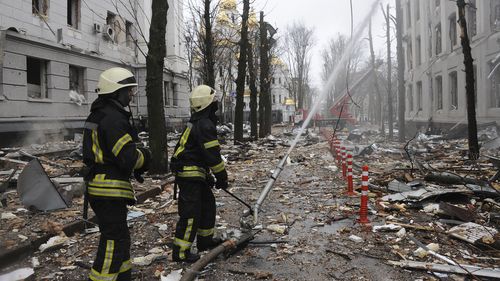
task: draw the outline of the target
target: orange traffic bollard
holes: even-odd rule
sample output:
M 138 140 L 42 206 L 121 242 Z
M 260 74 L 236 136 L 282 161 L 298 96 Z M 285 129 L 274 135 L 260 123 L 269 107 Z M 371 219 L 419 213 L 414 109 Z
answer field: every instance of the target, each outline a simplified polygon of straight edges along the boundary
M 360 217 L 359 216 L 358 222 L 362 224 L 366 224 L 370 223 L 369 219 L 368 218 L 368 170 L 369 170 L 367 165 L 363 166 L 362 179 L 362 186 L 361 191 L 362 189 L 361 200 L 361 204 L 359 213 Z
M 353 159 L 352 153 L 350 150 L 347 155 L 347 184 L 348 182 L 347 189 L 347 193 L 345 193 L 349 196 L 355 196 L 356 194 L 353 189 L 353 169 L 352 171 Z
M 341 154 L 342 160 L 342 177 L 345 179 L 347 175 L 346 157 L 346 147 L 344 146 L 342 146 L 341 150 L 342 156 Z

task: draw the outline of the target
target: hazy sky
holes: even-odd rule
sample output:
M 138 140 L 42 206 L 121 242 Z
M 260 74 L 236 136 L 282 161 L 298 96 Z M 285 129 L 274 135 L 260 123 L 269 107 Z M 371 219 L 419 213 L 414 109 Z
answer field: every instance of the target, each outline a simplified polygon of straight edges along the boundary
M 307 26 L 314 27 L 315 33 L 315 47 L 313 50 L 313 57 L 311 73 L 312 82 L 316 87 L 321 88 L 320 72 L 321 68 L 320 50 L 326 46 L 328 40 L 340 33 L 346 35 L 350 35 L 350 0 L 255 0 L 254 6 L 257 13 L 262 9 L 265 13 L 266 20 L 278 29 L 278 33 L 285 32 L 286 26 L 290 24 L 294 21 L 303 21 Z M 373 29 L 376 53 L 385 52 L 385 33 L 383 16 L 379 7 L 373 21 Z M 353 0 L 354 28 L 365 17 L 375 0 Z M 392 7 L 394 7 L 394 0 L 382 0 L 381 3 L 385 5 L 390 2 Z

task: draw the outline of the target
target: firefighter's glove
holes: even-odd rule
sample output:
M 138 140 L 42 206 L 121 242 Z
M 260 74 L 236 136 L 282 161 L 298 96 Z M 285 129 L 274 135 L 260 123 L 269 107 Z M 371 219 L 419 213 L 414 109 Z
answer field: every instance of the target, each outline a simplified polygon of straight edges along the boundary
M 138 171 L 134 171 L 134 178 L 138 181 L 136 182 L 143 183 L 144 181 L 144 179 L 141 172 Z
M 216 180 L 215 187 L 218 189 L 222 189 L 226 190 L 228 187 L 228 180 L 227 173 L 225 170 L 221 172 L 216 174 Z
M 218 189 L 221 189 L 226 190 L 228 188 L 228 184 L 227 180 L 223 181 L 218 181 L 215 183 L 215 187 Z

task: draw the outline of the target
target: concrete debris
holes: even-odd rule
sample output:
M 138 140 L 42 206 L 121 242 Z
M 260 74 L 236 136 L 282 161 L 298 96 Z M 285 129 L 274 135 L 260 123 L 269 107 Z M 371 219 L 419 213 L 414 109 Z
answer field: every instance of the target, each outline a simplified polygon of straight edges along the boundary
M 0 281 L 10 281 L 25 280 L 29 280 L 29 278 L 33 276 L 35 273 L 33 268 L 21 268 L 5 274 L 0 275 Z
M 145 256 L 137 257 L 133 258 L 132 263 L 133 265 L 142 266 L 147 266 L 151 264 L 153 262 L 167 257 L 163 253 L 153 253 Z
M 373 226 L 372 231 L 375 232 L 385 232 L 392 231 L 392 232 L 401 230 L 402 228 L 401 226 L 393 224 L 385 224 L 387 225 Z
M 183 269 L 181 269 L 173 271 L 166 276 L 165 277 L 162 273 L 160 281 L 179 281 L 181 279 L 182 275 L 182 273 Z
M 429 252 L 426 250 L 420 247 L 418 249 L 413 252 L 414 256 L 418 257 L 422 259 L 426 257 L 427 256 Z M 429 249 L 428 250 L 435 252 L 439 252 L 439 248 L 440 250 L 439 244 L 435 243 L 431 243 L 425 246 Z
M 40 245 L 39 249 L 41 253 L 55 248 L 59 248 L 59 247 L 64 245 L 69 242 L 69 238 L 63 234 L 60 235 L 51 237 L 45 244 Z
M 364 241 L 364 239 L 360 237 L 355 235 L 351 235 L 350 237 L 349 235 L 349 240 L 354 241 L 352 242 L 360 243 Z

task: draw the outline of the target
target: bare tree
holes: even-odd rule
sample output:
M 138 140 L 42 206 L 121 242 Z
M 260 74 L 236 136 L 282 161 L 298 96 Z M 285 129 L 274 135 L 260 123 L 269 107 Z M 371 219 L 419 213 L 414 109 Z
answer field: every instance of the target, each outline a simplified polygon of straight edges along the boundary
M 467 25 L 465 16 L 466 4 L 464 0 L 458 0 L 457 3 L 459 14 L 459 23 L 461 30 L 461 43 L 464 55 L 464 61 L 466 80 L 466 93 L 467 107 L 468 129 L 469 158 L 476 161 L 479 157 L 479 147 L 477 133 L 477 126 L 475 106 L 476 106 L 475 95 L 473 61 L 469 38 L 468 36 Z
M 301 22 L 296 22 L 289 26 L 288 26 L 285 34 L 284 41 L 287 61 L 290 68 L 291 79 L 294 92 L 295 92 L 294 96 L 296 97 L 297 109 L 303 109 L 303 105 L 305 92 L 305 81 L 307 81 L 309 74 L 309 67 L 307 67 L 311 59 L 311 51 L 314 45 L 314 30 L 306 26 Z
M 148 54 L 146 58 L 146 67 L 147 71 L 146 82 L 146 89 L 147 97 L 149 126 L 150 142 L 150 147 L 153 155 L 150 170 L 151 173 L 160 173 L 168 171 L 167 149 L 167 135 L 165 121 L 165 116 L 163 104 L 163 79 L 164 61 L 166 53 L 166 42 L 165 38 L 166 30 L 168 5 L 167 1 L 161 0 L 153 0 L 152 5 L 152 15 L 150 29 L 148 49 Z
M 258 136 L 258 127 L 257 104 L 257 94 L 256 77 L 257 77 L 255 68 L 256 64 L 256 60 L 254 59 L 255 55 L 254 56 L 255 51 L 253 47 L 253 44 L 249 43 L 248 46 L 248 62 L 249 78 L 250 100 L 250 114 L 251 136 L 255 140 Z
M 234 139 L 235 143 L 243 140 L 243 119 L 244 101 L 244 97 L 246 74 L 247 59 L 248 43 L 248 20 L 250 7 L 249 0 L 243 0 L 243 10 L 241 28 L 241 34 L 238 63 L 238 74 L 236 83 L 237 85 L 237 97 L 236 103 L 235 114 Z
M 330 39 L 327 46 L 321 51 L 321 55 L 323 63 L 321 73 L 321 77 L 324 82 L 327 82 L 334 69 L 340 62 L 344 53 L 350 51 L 350 58 L 349 62 L 343 65 L 336 80 L 334 81 L 333 86 L 328 92 L 329 96 L 327 100 L 327 107 L 328 109 L 332 107 L 335 99 L 341 95 L 347 87 L 349 82 L 348 79 L 351 78 L 351 74 L 356 73 L 363 54 L 361 47 L 357 47 L 352 50 L 347 50 L 348 38 L 345 36 L 340 34 L 335 37 Z
M 370 63 L 374 72 L 373 79 L 374 86 L 376 94 L 377 101 L 376 102 L 377 106 L 375 111 L 376 119 L 379 123 L 381 127 L 381 133 L 384 134 L 385 129 L 383 117 L 382 102 L 382 95 L 381 95 L 379 86 L 378 81 L 378 75 L 376 65 L 376 60 L 373 46 L 372 27 L 371 21 L 370 20 L 369 29 L 369 36 L 368 41 L 369 39 L 370 53 Z

